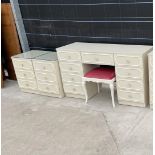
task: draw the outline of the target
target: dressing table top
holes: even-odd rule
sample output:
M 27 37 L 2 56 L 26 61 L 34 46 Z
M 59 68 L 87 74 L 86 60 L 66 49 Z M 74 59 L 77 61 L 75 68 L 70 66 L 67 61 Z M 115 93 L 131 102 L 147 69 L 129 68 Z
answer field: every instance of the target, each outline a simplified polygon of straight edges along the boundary
M 92 52 L 109 53 L 114 53 L 131 54 L 143 54 L 152 50 L 152 46 L 144 45 L 135 45 L 119 44 L 113 44 L 97 43 L 88 43 L 77 42 L 61 47 L 57 48 L 57 51 L 61 51 L 78 52 Z

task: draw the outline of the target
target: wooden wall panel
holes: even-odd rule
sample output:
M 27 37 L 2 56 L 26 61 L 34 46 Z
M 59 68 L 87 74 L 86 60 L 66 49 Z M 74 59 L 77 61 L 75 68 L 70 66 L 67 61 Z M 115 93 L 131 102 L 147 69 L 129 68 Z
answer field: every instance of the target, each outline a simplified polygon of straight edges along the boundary
M 7 3 L 2 3 L 1 6 L 1 16 L 2 40 L 2 54 L 4 57 L 5 61 L 5 65 L 9 75 L 9 78 L 15 80 L 16 78 L 12 62 L 11 60 L 11 56 L 21 53 L 21 49 L 19 40 L 18 36 L 14 19 L 11 7 L 11 4 Z

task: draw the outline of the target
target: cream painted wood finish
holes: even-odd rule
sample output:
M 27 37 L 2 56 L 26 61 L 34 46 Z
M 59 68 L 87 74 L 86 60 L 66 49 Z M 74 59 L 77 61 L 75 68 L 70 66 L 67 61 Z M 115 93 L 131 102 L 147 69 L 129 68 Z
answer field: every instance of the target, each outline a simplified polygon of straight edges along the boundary
M 150 104 L 150 108 L 153 108 L 153 51 L 149 53 L 148 56 L 148 63 L 149 65 L 148 64 L 149 68 L 149 94 Z
M 118 99 L 120 104 L 144 107 L 148 104 L 149 100 L 148 87 L 148 79 L 147 54 L 152 50 L 152 46 L 136 45 L 103 44 L 95 43 L 81 43 L 77 42 L 58 48 L 57 47 L 57 52 L 58 56 L 64 89 L 66 96 L 79 98 L 83 98 L 83 90 L 80 91 L 81 87 L 81 79 L 83 75 L 97 65 L 110 65 L 115 66 L 116 74 L 116 80 Z M 87 90 L 91 95 L 88 96 L 91 97 L 97 93 L 97 86 L 92 83 L 88 83 Z M 79 86 L 77 89 L 77 84 Z
M 56 53 L 43 51 L 33 50 L 35 51 L 30 51 L 25 53 L 14 56 L 12 59 L 14 66 L 19 86 L 20 87 L 22 91 L 44 95 L 58 97 L 64 97 L 64 95 L 59 68 L 59 66 Z

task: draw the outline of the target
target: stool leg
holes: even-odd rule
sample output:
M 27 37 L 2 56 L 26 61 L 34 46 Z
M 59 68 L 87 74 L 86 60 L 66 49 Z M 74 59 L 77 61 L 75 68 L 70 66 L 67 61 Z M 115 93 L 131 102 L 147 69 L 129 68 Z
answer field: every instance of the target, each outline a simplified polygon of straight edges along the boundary
M 100 92 L 100 83 L 97 83 L 98 91 L 99 94 Z
M 110 86 L 111 93 L 112 101 L 113 109 L 115 107 L 114 96 L 114 85 L 115 84 L 111 83 Z
M 86 81 L 84 81 L 82 82 L 85 95 L 85 99 L 86 97 L 85 102 L 86 104 L 88 101 L 88 97 L 86 85 Z

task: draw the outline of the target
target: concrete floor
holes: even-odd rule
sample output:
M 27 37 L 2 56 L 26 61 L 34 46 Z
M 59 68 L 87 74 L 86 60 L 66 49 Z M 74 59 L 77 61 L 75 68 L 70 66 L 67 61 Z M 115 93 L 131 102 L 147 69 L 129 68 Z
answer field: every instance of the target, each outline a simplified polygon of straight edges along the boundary
M 2 155 L 151 155 L 153 154 L 152 147 L 153 149 L 152 139 L 153 133 L 152 120 L 153 112 L 148 108 L 141 108 L 119 105 L 114 110 L 112 107 L 110 97 L 109 89 L 104 89 L 102 93 L 89 100 L 89 105 L 84 105 L 84 101 L 82 99 L 66 98 L 61 99 L 20 92 L 16 81 L 6 81 L 4 90 L 2 88 Z

